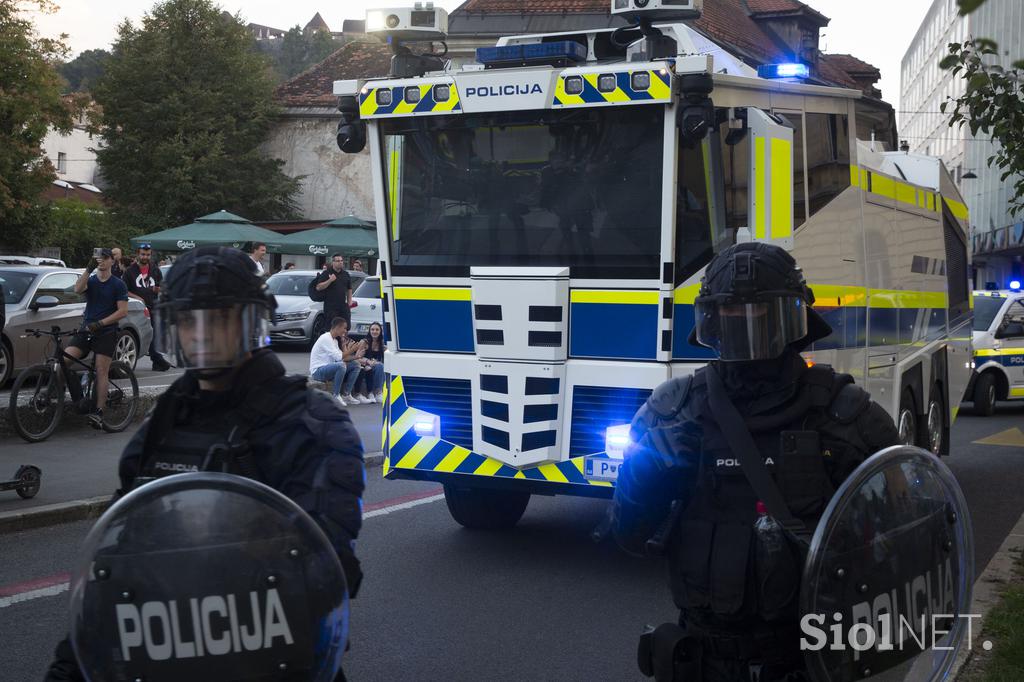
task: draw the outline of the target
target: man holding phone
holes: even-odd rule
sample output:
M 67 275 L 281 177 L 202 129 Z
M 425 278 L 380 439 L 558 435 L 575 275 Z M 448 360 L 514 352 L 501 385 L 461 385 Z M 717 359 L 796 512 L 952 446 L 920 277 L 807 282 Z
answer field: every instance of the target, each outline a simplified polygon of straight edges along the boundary
M 324 319 L 331 320 L 336 317 L 342 317 L 351 324 L 351 315 L 350 304 L 352 297 L 352 286 L 351 277 L 344 267 L 344 257 L 336 252 L 332 257 L 329 266 L 314 279 L 313 286 L 322 294 Z
M 123 276 L 129 297 L 143 302 L 150 312 L 150 319 L 153 319 L 153 309 L 159 293 L 162 276 L 160 269 L 152 261 L 152 249 L 151 244 L 139 244 L 135 261 L 128 267 Z M 156 334 L 154 334 L 148 352 L 154 371 L 163 372 L 168 370 L 172 366 L 155 349 Z
M 93 428 L 102 428 L 102 410 L 106 402 L 109 370 L 116 347 L 118 321 L 127 315 L 128 305 L 127 288 L 122 280 L 112 275 L 114 257 L 111 249 L 96 248 L 93 257 L 73 287 L 76 294 L 85 294 L 86 302 L 82 325 L 78 333 L 72 336 L 66 351 L 71 356 L 80 359 L 93 351 L 96 374 L 95 396 L 98 398 L 88 419 Z

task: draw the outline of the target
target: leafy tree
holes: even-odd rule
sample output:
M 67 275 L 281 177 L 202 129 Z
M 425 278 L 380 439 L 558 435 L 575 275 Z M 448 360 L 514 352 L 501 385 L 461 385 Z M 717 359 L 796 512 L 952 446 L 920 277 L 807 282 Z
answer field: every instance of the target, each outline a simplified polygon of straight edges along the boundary
M 313 33 L 310 39 L 310 45 L 308 61 L 310 66 L 317 64 L 324 60 L 340 47 L 331 34 L 323 31 L 318 31 Z
M 59 71 L 68 84 L 65 92 L 89 92 L 101 78 L 104 72 L 106 62 L 111 57 L 108 51 L 101 49 L 85 50 L 76 58 L 60 67 Z
M 127 253 L 130 238 L 139 232 L 126 222 L 120 214 L 105 209 L 102 205 L 86 203 L 76 199 L 58 199 L 48 206 L 46 226 L 40 240 L 48 246 L 59 247 L 62 259 L 70 265 L 84 266 L 91 257 L 93 248 L 100 246 L 108 247 L 121 246 Z
M 309 46 L 306 36 L 298 25 L 290 29 L 282 38 L 279 51 L 277 55 L 277 70 L 282 80 L 287 80 L 301 72 L 307 67 L 307 54 Z
M 19 5 L 25 5 L 15 0 L 0 0 L 0 240 L 10 248 L 27 249 L 37 245 L 39 231 L 46 212 L 38 204 L 39 197 L 55 177 L 54 169 L 42 154 L 41 142 L 51 127 L 63 132 L 70 131 L 72 124 L 72 109 L 60 96 L 60 79 L 53 65 L 66 55 L 66 49 L 61 41 L 36 37 L 30 21 L 20 14 Z M 53 6 L 46 0 L 35 0 L 30 3 L 45 11 Z
M 1010 199 L 1010 214 L 1015 215 L 1024 211 L 1024 60 L 1014 61 L 1010 69 L 993 62 L 998 61 L 999 51 L 996 43 L 983 37 L 965 42 L 949 44 L 947 56 L 942 59 L 939 66 L 967 80 L 965 93 L 957 98 L 952 98 L 940 104 L 940 111 L 952 113 L 948 125 L 962 129 L 965 124 L 975 137 L 980 132 L 996 142 L 994 153 L 986 162 L 1001 169 L 1000 182 L 1012 182 L 1013 193 Z M 967 14 L 982 4 L 986 0 L 959 0 L 960 14 Z
M 200 215 L 223 209 L 253 218 L 281 219 L 293 216 L 299 180 L 287 177 L 281 170 L 283 162 L 264 156 L 259 150 L 275 120 L 276 110 L 272 102 L 273 79 L 266 60 L 253 49 L 253 38 L 237 17 L 224 17 L 211 0 L 167 0 L 154 6 L 137 27 L 129 21 L 122 23 L 103 79 L 92 93 L 103 112 L 95 130 L 103 136 L 104 144 L 96 153 L 108 185 L 107 195 L 139 230 L 158 229 L 187 222 Z

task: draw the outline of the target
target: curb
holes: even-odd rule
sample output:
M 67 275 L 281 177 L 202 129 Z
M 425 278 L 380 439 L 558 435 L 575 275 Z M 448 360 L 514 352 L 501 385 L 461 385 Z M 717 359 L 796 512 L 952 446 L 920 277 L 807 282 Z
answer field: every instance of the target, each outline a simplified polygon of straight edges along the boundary
M 64 412 L 57 433 L 71 430 L 92 429 L 84 415 L 77 414 L 74 404 L 65 396 Z M 139 387 L 138 408 L 132 423 L 137 423 L 143 420 L 155 403 L 158 397 L 165 391 L 167 387 Z M 5 399 L 3 406 L 0 406 L 0 436 L 17 436 L 9 418 L 9 405 Z
M 22 511 L 0 512 L 0 535 L 50 526 L 98 518 L 110 504 L 113 498 L 109 495 L 33 507 Z M 378 466 L 383 462 L 383 452 L 374 452 L 364 456 L 365 467 Z
M 994 606 L 1000 602 L 1003 590 L 1012 577 L 1016 560 L 1015 553 L 1019 552 L 1024 542 L 1024 514 L 1022 514 L 982 573 L 975 582 L 970 613 L 980 615 L 978 622 L 972 624 L 972 638 L 978 638 L 984 627 L 987 616 Z M 961 671 L 973 654 L 972 647 L 963 647 L 958 653 L 947 679 L 957 679 Z

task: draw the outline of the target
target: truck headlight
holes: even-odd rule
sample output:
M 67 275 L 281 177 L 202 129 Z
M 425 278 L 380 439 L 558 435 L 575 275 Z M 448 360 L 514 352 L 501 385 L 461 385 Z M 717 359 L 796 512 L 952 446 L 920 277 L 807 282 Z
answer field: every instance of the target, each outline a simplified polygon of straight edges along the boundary
M 612 458 L 619 459 L 623 459 L 625 451 L 630 442 L 630 437 L 629 432 L 630 428 L 630 424 L 621 424 L 608 427 L 606 430 L 605 445 L 607 455 Z

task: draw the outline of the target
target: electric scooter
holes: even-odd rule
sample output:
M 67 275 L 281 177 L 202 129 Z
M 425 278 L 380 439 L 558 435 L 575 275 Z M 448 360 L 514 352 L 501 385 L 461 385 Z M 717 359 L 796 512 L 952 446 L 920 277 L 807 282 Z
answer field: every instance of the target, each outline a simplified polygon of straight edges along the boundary
M 35 496 L 39 491 L 41 484 L 41 470 L 37 467 L 29 465 L 21 465 L 15 473 L 13 479 L 4 481 L 0 481 L 0 491 L 15 490 L 18 495 L 24 499 L 29 499 Z

